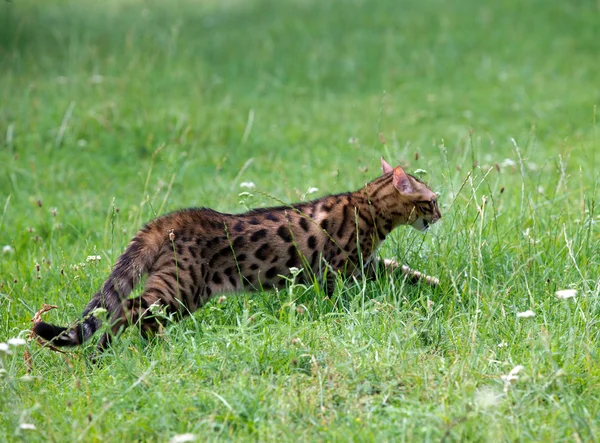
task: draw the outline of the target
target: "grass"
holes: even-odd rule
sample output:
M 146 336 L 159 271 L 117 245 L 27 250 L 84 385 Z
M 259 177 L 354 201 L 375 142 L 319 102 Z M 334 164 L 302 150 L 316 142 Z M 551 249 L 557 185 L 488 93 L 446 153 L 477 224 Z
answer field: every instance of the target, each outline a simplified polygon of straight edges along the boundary
M 54 0 L 42 3 L 27 0 L 0 3 L 0 246 L 7 246 L 0 256 L 0 341 L 27 336 L 31 317 L 45 302 L 60 306 L 44 318 L 63 325 L 76 318 L 142 222 L 179 207 L 202 205 L 226 212 L 299 200 L 309 187 L 318 187 L 317 195 L 355 189 L 378 174 L 379 155 L 419 170 L 440 195 L 444 219 L 428 236 L 400 228 L 381 251 L 442 279 L 440 289 L 406 285 L 399 276 L 380 275 L 376 282 L 344 282 L 329 300 L 317 288 L 292 285 L 285 291 L 231 296 L 166 329 L 163 338 L 145 342 L 132 330 L 117 341 L 99 367 L 88 363 L 93 344 L 64 356 L 30 343 L 0 354 L 0 441 L 165 441 L 188 432 L 207 440 L 276 440 L 437 441 L 441 440 L 596 441 L 600 436 L 599 301 L 600 247 L 598 200 L 599 6 L 597 2 L 504 1 L 486 4 L 472 0 L 407 2 L 393 0 L 192 2 Z M 579 291 L 575 300 L 557 300 L 554 291 L 569 288 Z M 258 185 L 252 196 L 239 197 L 243 180 Z M 521 364 L 517 382 L 506 385 L 502 378 Z M 32 355 L 33 371 L 28 375 L 23 359 L 25 346 Z M 534 318 L 517 318 L 517 312 L 534 310 Z M 103 260 L 86 262 L 89 255 L 100 255 Z

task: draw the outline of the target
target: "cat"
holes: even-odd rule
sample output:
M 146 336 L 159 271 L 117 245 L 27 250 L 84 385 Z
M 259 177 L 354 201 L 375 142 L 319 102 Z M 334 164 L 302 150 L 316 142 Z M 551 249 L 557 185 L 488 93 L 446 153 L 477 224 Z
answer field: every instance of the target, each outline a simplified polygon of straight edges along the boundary
M 337 272 L 346 277 L 363 273 L 372 278 L 377 247 L 396 226 L 408 224 L 419 230 L 425 230 L 441 218 L 436 195 L 427 185 L 398 166 L 393 169 L 382 156 L 381 163 L 383 174 L 357 191 L 327 196 L 311 201 L 284 206 L 255 209 L 236 215 L 220 213 L 208 208 L 184 209 L 161 216 L 146 224 L 135 236 L 117 262 L 111 274 L 86 307 L 80 320 L 71 327 L 59 327 L 41 321 L 35 324 L 33 330 L 36 335 L 52 345 L 61 347 L 79 345 L 88 340 L 101 326 L 101 322 L 93 312 L 99 308 L 106 309 L 110 326 L 109 331 L 103 334 L 98 344 L 98 352 L 102 351 L 119 331 L 133 324 L 138 324 L 143 335 L 154 333 L 162 326 L 161 319 L 152 314 L 156 305 L 167 313 L 182 317 L 197 310 L 216 294 L 262 288 L 285 287 L 291 268 L 303 268 L 299 278 L 317 277 L 328 293 L 332 293 Z M 439 280 L 397 264 L 394 260 L 384 259 L 384 266 L 390 270 L 399 269 L 412 281 L 437 285 Z M 146 274 L 147 278 L 142 295 L 131 299 L 127 297 Z

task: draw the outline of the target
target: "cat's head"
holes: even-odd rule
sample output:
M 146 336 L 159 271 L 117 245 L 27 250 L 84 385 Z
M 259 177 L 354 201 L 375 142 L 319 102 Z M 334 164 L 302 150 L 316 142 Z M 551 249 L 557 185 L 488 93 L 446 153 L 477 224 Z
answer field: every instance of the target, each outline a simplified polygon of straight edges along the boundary
M 392 168 L 383 157 L 381 159 L 383 174 L 391 174 L 393 186 L 398 193 L 394 199 L 404 212 L 405 218 L 404 223 L 409 224 L 414 228 L 423 231 L 427 230 L 430 225 L 437 222 L 441 217 L 436 194 L 424 183 L 417 178 L 408 174 L 399 166 Z

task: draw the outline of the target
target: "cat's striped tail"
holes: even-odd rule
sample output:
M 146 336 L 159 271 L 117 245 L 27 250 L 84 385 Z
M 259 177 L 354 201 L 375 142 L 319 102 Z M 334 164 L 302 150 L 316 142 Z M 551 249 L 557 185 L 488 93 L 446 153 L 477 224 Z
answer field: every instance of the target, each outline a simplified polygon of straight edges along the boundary
M 109 320 L 119 315 L 123 299 L 127 299 L 132 290 L 139 282 L 142 276 L 146 274 L 154 261 L 161 244 L 160 238 L 155 231 L 148 226 L 138 233 L 118 260 L 111 274 L 97 293 L 93 297 L 83 312 L 82 317 L 73 326 L 65 327 L 56 326 L 45 322 L 38 322 L 33 325 L 33 333 L 52 345 L 59 347 L 67 347 L 80 345 L 89 339 L 102 325 L 101 320 L 95 315 L 94 311 L 99 308 L 107 309 Z

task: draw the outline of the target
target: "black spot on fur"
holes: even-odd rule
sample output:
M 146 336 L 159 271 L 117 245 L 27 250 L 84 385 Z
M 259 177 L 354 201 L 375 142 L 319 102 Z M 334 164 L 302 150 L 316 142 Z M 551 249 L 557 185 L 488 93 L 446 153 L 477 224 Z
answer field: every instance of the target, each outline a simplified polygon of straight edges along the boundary
M 252 218 L 248 221 L 249 224 L 254 225 L 259 225 L 262 223 L 257 219 L 259 218 L 254 217 Z
M 289 257 L 288 261 L 286 263 L 286 267 L 290 268 L 293 267 L 299 267 L 299 257 L 297 249 L 294 245 L 293 245 L 288 248 Z
M 243 221 L 238 221 L 233 227 L 233 232 L 235 232 L 239 233 L 244 231 L 245 227 Z
M 342 237 L 347 227 L 347 226 L 349 215 L 348 207 L 346 206 L 345 206 L 342 212 L 342 219 L 338 229 L 337 234 L 336 232 L 337 237 Z
M 310 264 L 312 269 L 314 270 L 318 269 L 316 267 L 318 263 L 319 257 L 319 251 L 315 250 L 312 254 Z
M 288 243 L 292 241 L 292 236 L 290 230 L 287 226 L 280 226 L 277 231 L 277 233 L 284 241 Z
M 271 248 L 269 244 L 267 243 L 266 243 L 259 247 L 255 253 L 256 258 L 260 260 L 264 261 L 268 258 L 270 251 L 271 253 Z
M 234 250 L 244 247 L 246 243 L 246 239 L 242 236 L 238 236 L 233 240 L 232 245 L 232 246 Z
M 309 230 L 309 223 L 307 219 L 303 217 L 301 217 L 299 223 L 302 229 L 306 232 L 310 231 Z
M 266 229 L 262 229 L 255 232 L 251 235 L 250 239 L 252 242 L 256 242 L 266 237 L 267 233 L 267 231 Z
M 232 276 L 229 276 L 229 281 L 231 285 L 235 288 L 237 287 L 237 283 L 236 279 Z
M 328 228 L 329 224 L 327 219 L 325 219 L 321 221 L 320 226 L 322 229 L 326 231 Z
M 276 215 L 272 213 L 268 213 L 265 218 L 268 220 L 276 222 L 280 220 L 279 219 Z
M 233 267 L 229 267 L 224 270 L 224 274 L 227 276 L 231 276 L 233 272 Z
M 278 268 L 276 266 L 271 268 L 266 272 L 265 276 L 266 274 L 267 279 L 271 280 L 272 279 L 276 276 L 278 272 Z
M 310 249 L 314 249 L 315 248 L 317 243 L 316 238 L 314 235 L 311 235 L 308 239 L 308 240 L 307 244 Z
M 219 237 L 213 237 L 213 238 L 207 241 L 206 243 L 206 247 L 210 249 L 214 248 L 216 246 L 220 243 Z
M 246 260 L 247 256 L 246 254 L 239 254 L 236 258 L 236 259 L 238 263 L 243 262 Z
M 199 277 L 197 273 L 196 267 L 192 265 L 189 269 L 190 277 L 192 281 L 193 288 L 197 288 L 199 281 Z
M 260 266 L 258 264 L 254 263 L 252 263 L 249 268 L 254 271 L 256 271 Z
M 222 283 L 222 279 L 219 273 L 214 273 L 212 277 L 212 279 L 213 283 L 217 284 L 221 284 Z

